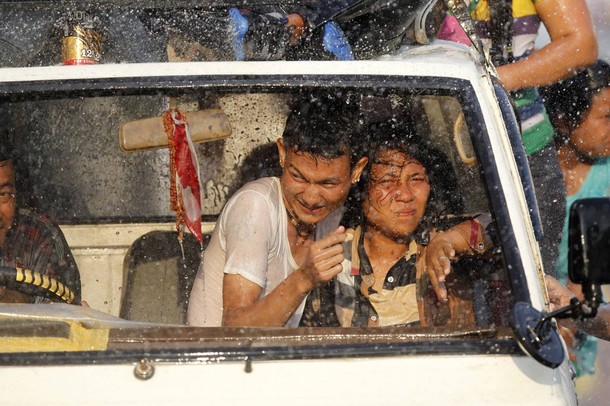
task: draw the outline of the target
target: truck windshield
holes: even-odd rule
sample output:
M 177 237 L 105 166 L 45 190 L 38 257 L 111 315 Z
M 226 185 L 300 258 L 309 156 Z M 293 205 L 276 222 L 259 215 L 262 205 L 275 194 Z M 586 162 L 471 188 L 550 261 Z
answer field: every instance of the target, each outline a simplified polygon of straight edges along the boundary
M 443 157 L 442 164 L 428 170 L 442 173 L 433 177 L 443 216 L 487 216 L 490 229 L 495 227 L 482 172 L 471 137 L 472 125 L 476 126 L 476 109 L 466 104 L 458 92 L 412 85 L 392 87 L 319 86 L 320 80 L 307 78 L 298 85 L 272 86 L 257 84 L 212 86 L 177 96 L 154 94 L 76 96 L 59 92 L 41 97 L 8 97 L 0 104 L 14 150 L 19 205 L 47 214 L 59 223 L 77 262 L 83 284 L 83 299 L 95 310 L 132 320 L 160 323 L 184 324 L 188 298 L 199 260 L 199 245 L 187 244 L 192 260 L 190 272 L 175 270 L 181 256 L 175 230 L 176 216 L 171 203 L 170 156 L 161 117 L 171 104 L 192 118 L 190 130 L 199 162 L 202 191 L 202 224 L 206 244 L 227 201 L 242 185 L 255 179 L 280 175 L 276 140 L 282 136 L 288 115 L 324 99 L 355 106 L 360 122 L 354 122 L 354 132 L 397 119 L 410 121 L 421 145 Z M 508 310 L 512 302 L 507 273 L 503 266 L 501 249 L 497 245 L 488 254 L 455 261 L 448 285 L 455 299 L 452 311 L 436 322 L 436 326 L 452 326 L 458 329 L 507 327 Z M 149 131 L 162 143 L 155 146 L 141 133 Z M 168 244 L 176 247 L 166 258 L 159 254 Z M 213 132 L 210 127 L 228 125 L 228 132 Z M 150 305 L 150 297 L 158 298 L 164 305 Z
M 508 315 L 515 299 L 499 235 L 511 235 L 510 223 L 498 213 L 502 193 L 492 156 L 485 114 L 490 108 L 482 105 L 471 80 L 481 77 L 468 53 L 455 47 L 465 72 L 445 76 L 437 55 L 414 52 L 404 61 L 348 62 L 326 61 L 236 62 L 229 43 L 219 41 L 219 30 L 207 30 L 225 19 L 228 8 L 197 7 L 185 0 L 179 7 L 107 8 L 106 4 L 68 12 L 53 2 L 0 2 L 7 11 L 0 17 L 16 23 L 0 25 L 0 109 L 3 141 L 11 146 L 16 181 L 0 191 L 15 211 L 13 226 L 31 213 L 42 213 L 60 228 L 80 279 L 80 288 L 71 287 L 85 306 L 47 303 L 61 298 L 36 293 L 28 305 L 0 303 L 0 317 L 7 320 L 3 332 L 8 353 L 24 351 L 22 337 L 38 338 L 27 351 L 147 351 L 154 347 L 172 354 L 243 347 L 259 340 L 283 352 L 285 342 L 300 346 L 309 357 L 319 349 L 316 343 L 326 340 L 324 349 L 348 343 L 354 351 L 371 352 L 370 340 L 401 344 L 400 351 L 447 351 L 446 343 L 454 343 L 461 352 L 517 351 L 509 329 Z M 312 109 L 324 111 L 326 123 L 341 123 L 337 130 L 356 134 L 362 156 L 370 154 L 375 141 L 393 130 L 423 154 L 415 158 L 425 169 L 434 203 L 434 224 L 419 227 L 412 263 L 385 278 L 386 285 L 374 285 L 385 294 L 410 295 L 412 316 L 394 321 L 377 317 L 389 309 L 371 305 L 355 312 L 366 317 L 351 324 L 306 320 L 307 309 L 337 318 L 334 307 L 321 309 L 312 295 L 294 329 L 242 329 L 187 326 L 187 312 L 196 278 L 223 210 L 239 189 L 254 180 L 281 176 L 277 143 L 292 115 Z M 185 114 L 196 157 L 201 197 L 201 242 L 189 228 L 179 226 L 176 199 L 185 196 L 175 188 L 176 156 L 166 112 Z M 449 302 L 440 304 L 426 272 L 416 273 L 423 250 L 435 234 L 469 221 L 468 255 L 451 261 L 452 270 L 446 281 Z M 350 193 L 336 221 L 353 230 L 362 226 L 349 216 L 363 208 Z M 364 59 L 388 51 L 362 39 L 353 50 Z M 371 31 L 388 18 L 407 18 L 396 11 L 360 26 Z M 349 112 L 351 121 L 333 115 L 330 105 L 342 104 Z M 95 43 L 85 52 L 73 42 L 85 34 Z M 85 331 L 85 343 L 75 344 L 70 337 L 77 331 Z M 28 261 L 4 263 L 8 268 L 33 267 Z M 44 341 L 51 336 L 69 341 L 56 347 Z M 418 2 L 407 1 L 407 9 L 413 11 Z M 488 343 L 480 347 L 467 344 L 473 341 Z M 495 348 L 497 338 L 509 344 Z M 361 37 L 363 30 L 347 34 Z M 392 38 L 382 38 L 388 47 Z M 361 15 L 353 10 L 350 19 Z

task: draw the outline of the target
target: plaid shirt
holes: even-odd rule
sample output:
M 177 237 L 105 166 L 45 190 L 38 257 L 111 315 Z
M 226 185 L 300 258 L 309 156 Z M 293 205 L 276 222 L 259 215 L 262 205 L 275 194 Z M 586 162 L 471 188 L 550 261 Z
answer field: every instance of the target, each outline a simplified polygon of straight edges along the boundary
M 446 230 L 463 221 L 475 218 L 482 224 L 486 235 L 491 238 L 496 235 L 490 225 L 491 217 L 486 214 L 466 216 L 444 216 L 440 218 L 436 229 L 414 236 L 409 245 L 406 254 L 394 264 L 388 272 L 380 291 L 372 289 L 373 279 L 371 279 L 373 272 L 368 256 L 364 248 L 361 227 L 353 231 L 354 239 L 344 243 L 344 252 L 343 271 L 327 284 L 312 291 L 308 296 L 300 325 L 310 327 L 359 327 L 419 325 L 421 321 L 418 300 L 431 300 L 436 304 L 436 295 L 427 287 L 428 280 L 417 281 L 417 264 L 419 252 L 423 252 L 434 232 L 441 230 Z M 434 323 L 448 317 L 446 312 L 431 312 L 425 314 L 426 319 L 434 320 Z M 449 311 L 441 306 L 435 306 L 443 311 Z M 480 252 L 486 251 L 491 247 L 483 247 Z
M 61 230 L 54 222 L 47 217 L 24 208 L 19 208 L 15 214 L 12 227 L 8 232 L 0 252 L 0 265 L 7 267 L 20 267 L 32 270 L 56 279 L 72 290 L 76 300 L 81 301 L 81 283 L 78 269 L 69 247 Z M 42 302 L 44 298 L 36 295 L 31 301 L 35 303 Z
M 417 244 L 413 241 L 406 255 L 396 262 L 387 273 L 381 291 L 377 291 L 371 288 L 373 271 L 367 254 L 364 249 L 361 231 L 359 226 L 354 232 L 354 240 L 343 244 L 346 258 L 343 263 L 344 270 L 328 284 L 314 291 L 309 295 L 301 325 L 310 326 L 326 326 L 359 327 L 387 325 L 405 325 L 418 324 L 419 318 L 416 296 L 416 271 L 415 267 Z

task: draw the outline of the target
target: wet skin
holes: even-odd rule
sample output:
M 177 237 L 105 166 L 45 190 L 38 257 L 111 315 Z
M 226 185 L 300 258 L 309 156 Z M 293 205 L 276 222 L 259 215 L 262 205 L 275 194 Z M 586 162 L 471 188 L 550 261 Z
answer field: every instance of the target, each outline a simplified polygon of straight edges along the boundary
M 345 202 L 350 188 L 350 184 L 358 179 L 367 160 L 360 160 L 351 171 L 349 157 L 345 155 L 336 158 L 328 159 L 317 157 L 303 153 L 297 153 L 292 150 L 286 150 L 281 139 L 277 142 L 280 156 L 280 164 L 283 168 L 283 172 L 280 178 L 284 200 L 287 208 L 300 220 L 311 224 L 318 223 Z
M 385 151 L 378 155 L 377 162 L 371 166 L 368 196 L 363 206 L 367 223 L 373 230 L 392 239 L 408 240 L 421 221 L 425 212 L 430 192 L 429 180 L 424 167 L 416 160 L 399 151 Z
M 585 118 L 582 122 L 570 135 L 570 142 L 574 149 L 584 156 L 591 158 L 598 158 L 610 155 L 610 87 L 607 87 L 595 95 L 592 100 L 592 104 Z

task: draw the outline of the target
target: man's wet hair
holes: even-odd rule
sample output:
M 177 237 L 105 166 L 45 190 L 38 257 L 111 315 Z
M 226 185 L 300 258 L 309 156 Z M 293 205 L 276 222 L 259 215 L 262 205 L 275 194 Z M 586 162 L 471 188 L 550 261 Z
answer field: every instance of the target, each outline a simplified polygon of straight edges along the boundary
M 578 127 L 584 120 L 592 104 L 594 96 L 604 88 L 610 86 L 610 65 L 602 60 L 597 60 L 596 62 L 579 72 L 574 76 L 547 87 L 541 88 L 540 92 L 543 97 L 549 116 L 556 127 L 561 127 L 560 123 L 567 124 L 569 131 L 571 131 Z
M 332 159 L 347 155 L 350 159 L 352 167 L 362 155 L 366 144 L 366 135 L 362 132 L 360 116 L 357 109 L 349 104 L 338 100 L 311 99 L 301 103 L 289 114 L 283 135 L 285 148 L 290 149 L 299 154 L 306 154 L 322 159 Z

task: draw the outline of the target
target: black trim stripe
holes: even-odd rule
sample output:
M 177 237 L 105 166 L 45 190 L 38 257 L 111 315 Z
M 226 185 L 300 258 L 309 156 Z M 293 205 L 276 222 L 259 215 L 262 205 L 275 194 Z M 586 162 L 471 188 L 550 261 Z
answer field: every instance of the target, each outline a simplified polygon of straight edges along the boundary
M 450 355 L 498 355 L 525 356 L 513 338 L 495 339 L 447 338 L 447 340 L 391 343 L 371 345 L 367 344 L 348 345 L 274 346 L 253 346 L 245 348 L 229 348 L 221 345 L 216 348 L 199 349 L 195 348 L 180 348 L 137 350 L 119 350 L 80 352 L 18 353 L 0 353 L 0 366 L 65 365 L 138 363 L 142 358 L 155 362 L 205 363 L 234 362 L 248 359 L 254 361 L 298 360 L 309 359 L 340 359 L 389 356 Z

